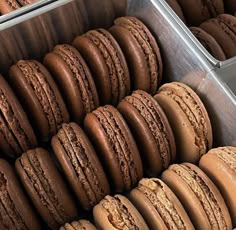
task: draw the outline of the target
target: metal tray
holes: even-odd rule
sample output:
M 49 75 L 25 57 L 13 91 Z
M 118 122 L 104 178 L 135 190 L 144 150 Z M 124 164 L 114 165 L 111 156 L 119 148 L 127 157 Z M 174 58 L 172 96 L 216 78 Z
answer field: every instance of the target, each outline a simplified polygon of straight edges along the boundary
M 178 18 L 174 16 L 173 12 L 163 0 L 129 0 L 127 3 L 126 14 L 136 16 L 144 21 L 153 33 L 157 40 L 163 55 L 164 67 L 164 76 L 169 81 L 181 81 L 194 88 L 205 104 L 210 116 L 212 123 L 214 135 L 215 145 L 236 145 L 236 124 L 234 117 L 236 113 L 236 96 L 223 80 L 222 76 L 225 72 L 227 67 L 229 83 L 234 83 L 230 75 L 233 75 L 230 68 L 234 65 L 229 61 L 226 68 L 221 68 L 200 49 L 195 38 L 186 31 L 187 27 Z M 76 35 L 80 34 L 94 26 L 93 22 L 100 22 L 99 18 L 103 17 L 102 23 L 95 26 L 109 26 L 112 22 L 115 15 L 103 10 L 103 3 L 111 0 L 86 0 L 95 6 L 99 9 L 94 13 L 89 10 L 88 5 L 84 5 L 82 0 L 60 0 L 43 7 L 0 25 L 0 38 L 2 42 L 0 44 L 0 50 L 4 50 L 0 54 L 0 64 L 1 72 L 6 72 L 9 65 L 22 58 L 36 58 L 40 60 L 46 52 L 52 49 L 52 45 L 57 43 L 70 42 Z M 41 22 L 49 20 L 53 29 L 52 44 L 44 47 L 49 35 L 43 34 L 38 37 L 33 36 L 25 41 L 24 36 L 25 33 L 32 34 L 37 34 L 37 28 Z M 19 48 L 26 51 L 19 54 Z M 15 40 L 15 44 L 12 48 L 12 40 Z

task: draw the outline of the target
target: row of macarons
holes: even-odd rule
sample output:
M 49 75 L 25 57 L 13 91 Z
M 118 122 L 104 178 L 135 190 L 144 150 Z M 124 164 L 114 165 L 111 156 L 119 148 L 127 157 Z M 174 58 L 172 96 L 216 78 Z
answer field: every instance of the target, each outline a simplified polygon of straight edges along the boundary
M 20 177 L 28 196 L 24 193 L 12 167 L 4 160 L 0 160 L 1 171 L 0 178 L 1 185 L 0 208 L 1 219 L 0 224 L 1 229 L 42 229 L 43 226 L 38 213 L 49 228 L 62 230 L 73 229 L 102 229 L 106 230 L 115 229 L 184 229 L 204 229 L 231 229 L 236 226 L 236 202 L 234 194 L 236 187 L 236 148 L 227 146 L 212 149 L 200 159 L 199 166 L 190 163 L 172 164 L 161 174 L 160 178 L 143 178 L 130 190 L 125 193 L 116 195 L 106 194 L 92 207 L 93 219 L 89 213 L 82 213 L 77 210 L 81 207 L 73 199 L 73 195 L 69 192 L 50 155 L 46 150 L 40 148 L 29 151 L 16 161 L 16 171 Z M 95 190 L 84 196 L 85 201 L 90 196 L 101 195 L 101 190 Z M 30 205 L 29 197 L 37 211 Z M 78 221 L 79 217 L 83 219 Z M 84 220 L 85 218 L 92 222 Z
M 0 141 L 0 146 L 1 152 L 9 157 L 15 158 L 23 152 L 35 147 L 40 143 L 47 143 L 56 133 L 63 123 L 74 121 L 80 124 L 83 122 L 85 115 L 101 105 L 111 104 L 116 105 L 134 89 L 140 89 L 155 94 L 162 78 L 162 61 L 159 49 L 155 39 L 149 30 L 141 21 L 136 18 L 130 17 L 123 17 L 115 20 L 115 25 L 108 30 L 102 29 L 88 31 L 86 34 L 76 37 L 73 43 L 74 47 L 68 44 L 57 45 L 52 52 L 47 54 L 44 59 L 44 65 L 35 60 L 20 60 L 10 68 L 8 76 L 5 78 L 9 84 L 1 77 L 1 109 L 3 117 L 1 133 L 3 137 Z

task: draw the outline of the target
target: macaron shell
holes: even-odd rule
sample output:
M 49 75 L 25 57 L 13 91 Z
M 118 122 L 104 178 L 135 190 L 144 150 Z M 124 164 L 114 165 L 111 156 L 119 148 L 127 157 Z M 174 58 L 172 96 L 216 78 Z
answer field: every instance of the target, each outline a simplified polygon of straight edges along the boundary
M 97 229 L 92 223 L 87 220 L 81 220 L 77 221 L 73 221 L 73 222 L 69 224 L 70 223 L 66 223 L 64 226 L 60 227 L 60 229 L 58 230 L 95 230 Z
M 19 3 L 15 0 L 11 0 L 5 1 L 7 0 L 1 0 L 0 3 L 0 14 L 3 15 L 11 12 L 19 8 L 20 8 L 20 7 Z
M 25 151 L 36 146 L 37 146 L 37 140 L 30 124 L 27 117 L 20 104 L 9 85 L 7 83 L 4 78 L 0 74 L 0 109 L 2 114 L 0 117 L 1 121 L 0 144 L 2 152 L 9 157 L 15 157 Z
M 174 165 L 170 166 L 168 170 L 164 171 L 161 178 L 169 187 L 173 191 L 180 201 L 184 207 L 196 229 L 201 229 L 203 225 L 205 229 L 210 229 L 213 227 L 220 229 L 224 228 L 227 229 L 232 229 L 231 219 L 229 215 L 228 210 L 222 197 L 220 193 L 211 180 L 196 166 L 189 163 L 185 163 L 181 165 Z M 205 195 L 201 196 L 200 194 L 203 192 Z M 211 215 L 210 219 L 206 216 Z M 200 185 L 199 189 L 196 188 Z M 193 172 L 190 175 L 189 172 Z M 194 173 L 195 177 L 192 176 Z
M 166 0 L 166 1 L 169 5 L 174 11 L 183 22 L 186 23 L 186 21 L 182 10 L 177 0 Z
M 23 190 L 19 183 L 18 179 L 15 174 L 12 168 L 7 161 L 0 159 L 0 181 L 1 185 L 0 192 L 0 217 L 1 221 L 0 222 L 0 228 L 4 230 L 5 229 L 33 229 L 37 230 L 42 228 L 38 217 L 29 202 L 29 201 L 25 195 Z
M 233 224 L 233 227 L 236 227 L 236 203 L 235 199 L 236 179 L 236 170 L 235 172 L 236 164 L 236 147 L 222 147 L 210 150 L 207 154 L 202 157 L 199 163 L 199 167 L 208 175 L 215 184 L 220 191 L 225 201 L 230 213 Z M 227 161 L 228 159 L 228 163 L 226 163 Z M 220 156 L 225 155 L 222 157 Z
M 60 127 L 63 122 L 69 122 L 69 115 L 61 95 L 56 85 L 51 76 L 44 66 L 38 62 L 33 60 L 27 61 L 21 60 L 11 67 L 9 73 L 9 80 L 16 93 L 20 99 L 22 104 L 29 115 L 31 121 L 34 126 L 41 141 L 48 141 L 57 131 Z
M 56 156 L 59 161 L 61 166 L 76 195 L 82 206 L 85 210 L 89 210 L 101 200 L 106 195 L 110 194 L 110 188 L 107 179 L 100 162 L 97 157 L 95 152 L 90 142 L 85 134 L 82 130 L 78 125 L 74 123 L 68 124 L 63 124 L 62 129 L 60 129 L 56 136 L 52 137 L 52 147 Z
M 35 207 L 49 227 L 53 229 L 58 229 L 62 225 L 78 217 L 78 211 L 72 197 L 67 189 L 66 185 L 59 174 L 53 161 L 49 154 L 46 150 L 40 148 L 36 148 L 38 149 L 28 151 L 22 155 L 22 157 L 17 159 L 15 164 L 17 172 L 19 176 L 21 181 L 25 188 Z
M 93 215 L 96 225 L 98 229 L 109 230 L 123 229 L 125 227 L 128 229 L 138 229 L 147 230 L 149 229 L 146 224 L 139 212 L 137 210 L 127 198 L 121 195 L 115 195 L 114 197 L 106 196 L 98 205 L 94 207 L 93 211 Z

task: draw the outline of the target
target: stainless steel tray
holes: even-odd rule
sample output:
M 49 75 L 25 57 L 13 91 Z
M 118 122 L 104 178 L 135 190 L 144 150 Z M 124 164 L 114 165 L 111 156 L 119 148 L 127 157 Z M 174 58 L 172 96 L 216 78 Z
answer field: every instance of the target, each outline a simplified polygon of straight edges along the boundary
M 218 62 L 209 58 L 203 51 L 196 42 L 196 39 L 186 31 L 185 25 L 175 16 L 173 12 L 163 0 L 128 0 L 126 11 L 127 15 L 137 16 L 145 22 L 154 34 L 160 46 L 163 55 L 164 65 L 164 75 L 168 81 L 180 81 L 184 82 L 196 90 L 204 102 L 211 118 L 214 134 L 214 140 L 217 145 L 236 145 L 236 124 L 234 120 L 234 114 L 236 114 L 236 98 L 233 92 L 221 78 L 226 68 L 219 68 Z M 84 5 L 82 0 L 60 0 L 13 19 L 0 25 L 0 38 L 2 42 L 0 44 L 0 66 L 1 72 L 6 72 L 9 65 L 22 58 L 34 58 L 41 59 L 43 55 L 51 49 L 54 44 L 72 41 L 73 37 L 84 32 L 90 27 L 94 27 L 93 22 L 100 22 L 99 18 L 103 17 L 102 23 L 95 26 L 109 26 L 114 18 L 114 14 L 108 12 L 104 13 L 103 4 L 101 4 L 111 0 L 87 0 L 87 2 L 95 5 L 98 9 L 95 14 L 89 10 L 89 4 Z M 37 34 L 37 27 L 43 22 L 49 22 L 53 31 L 51 37 L 46 34 L 41 34 L 36 37 L 30 34 Z M 231 74 L 231 68 L 233 64 L 229 60 L 228 65 L 228 73 Z M 229 75 L 228 80 L 228 84 L 234 81 Z M 28 33 L 26 41 L 24 35 Z

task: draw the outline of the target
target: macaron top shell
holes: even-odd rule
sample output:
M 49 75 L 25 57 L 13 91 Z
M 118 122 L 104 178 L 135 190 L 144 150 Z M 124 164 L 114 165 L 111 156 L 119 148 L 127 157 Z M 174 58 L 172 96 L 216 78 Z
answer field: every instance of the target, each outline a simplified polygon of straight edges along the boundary
M 224 201 L 219 191 L 210 179 L 206 175 L 205 173 L 196 166 L 192 164 L 188 163 L 184 163 L 179 165 L 175 164 L 170 166 L 168 170 L 164 171 L 162 175 L 162 179 L 172 190 L 177 196 L 183 205 L 196 229 L 201 229 L 203 225 L 206 229 L 210 228 L 218 229 L 232 229 L 232 225 L 228 210 Z
M 89 113 L 99 105 L 99 101 L 97 91 L 93 79 L 89 70 L 86 64 L 81 56 L 77 50 L 73 47 L 69 45 L 65 44 L 63 45 L 57 45 L 52 52 L 46 55 L 44 59 L 44 64 L 52 74 L 58 85 L 63 96 L 64 96 L 67 106 L 67 107 L 70 112 L 73 121 L 76 121 L 77 123 L 81 123 L 86 113 Z
M 22 104 L 28 113 L 41 141 L 48 141 L 57 131 L 61 127 L 62 123 L 69 121 L 69 115 L 65 106 L 64 102 L 58 89 L 50 74 L 43 65 L 36 61 L 32 60 L 27 61 L 21 60 L 11 67 L 9 73 L 9 79 L 16 93 L 19 97 Z
M 72 223 L 67 223 L 63 226 L 59 228 L 61 229 L 58 230 L 95 230 L 97 229 L 92 223 L 87 220 L 81 220 L 77 221 L 73 221 Z
M 37 140 L 27 117 L 15 95 L 10 87 L 3 77 L 0 74 L 0 109 L 1 113 L 0 118 L 0 148 L 2 153 L 9 157 L 15 157 L 20 154 L 29 149 L 37 146 Z
M 125 229 L 134 230 L 138 229 L 147 230 L 148 228 L 145 222 L 140 214 L 137 210 L 127 198 L 121 195 L 115 195 L 114 197 L 108 196 L 107 196 L 96 206 L 95 206 L 93 210 L 93 214 L 95 222 L 99 229 L 110 230 Z
M 132 89 L 140 89 L 153 94 L 156 92 L 157 88 L 160 83 L 162 79 L 163 66 L 162 65 L 162 60 L 159 48 L 155 39 L 149 30 L 139 19 L 132 17 L 122 17 L 115 20 L 114 24 L 109 30 L 116 39 L 121 47 L 121 48 L 124 53 L 127 60 L 130 71 L 131 77 Z

